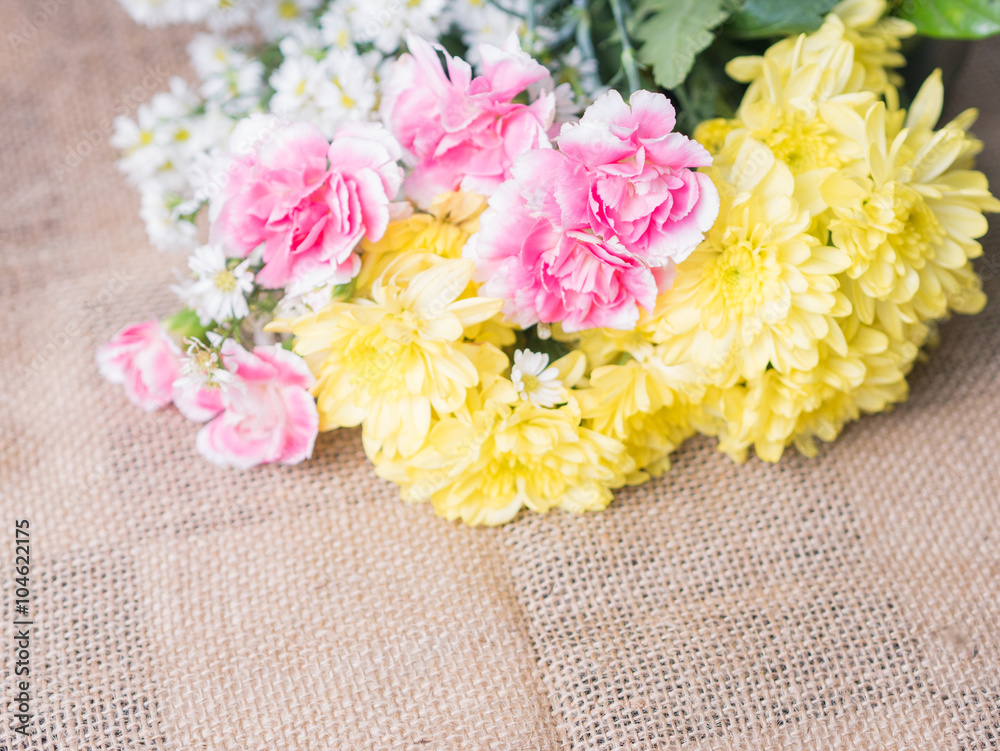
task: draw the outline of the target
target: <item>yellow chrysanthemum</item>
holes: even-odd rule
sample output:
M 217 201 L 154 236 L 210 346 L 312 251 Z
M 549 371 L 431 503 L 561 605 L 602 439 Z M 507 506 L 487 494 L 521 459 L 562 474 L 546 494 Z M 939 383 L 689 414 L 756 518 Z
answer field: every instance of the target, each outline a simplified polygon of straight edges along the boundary
M 553 336 L 569 344 L 586 356 L 588 372 L 601 366 L 617 362 L 625 355 L 632 357 L 642 357 L 648 352 L 654 342 L 652 336 L 658 328 L 654 326 L 652 333 L 645 328 L 637 326 L 635 330 L 630 331 L 604 328 L 589 329 L 569 335 L 563 335 L 554 328 Z
M 445 258 L 460 258 L 462 249 L 470 235 L 478 231 L 480 215 L 486 207 L 486 198 L 477 194 L 461 192 L 449 192 L 436 196 L 427 212 L 415 212 L 405 218 L 390 222 L 383 237 L 377 242 L 366 241 L 362 243 L 362 269 L 358 281 L 358 289 L 367 289 L 390 262 L 402 252 L 430 252 Z
M 432 253 L 440 257 L 453 259 L 460 258 L 462 249 L 469 237 L 479 229 L 479 216 L 486 207 L 486 198 L 477 194 L 462 192 L 447 192 L 436 197 L 427 212 L 416 212 L 405 218 L 390 222 L 384 236 L 377 242 L 363 241 L 362 267 L 355 285 L 358 294 L 367 294 L 373 281 L 381 276 L 387 266 L 404 253 Z M 492 319 L 470 326 L 464 335 L 471 341 L 486 342 L 501 347 L 512 345 L 516 339 L 514 328 L 499 314 Z M 476 297 L 477 284 L 471 282 L 461 297 Z
M 850 45 L 850 67 L 841 70 L 840 93 L 870 91 L 877 95 L 895 95 L 895 86 L 901 85 L 901 78 L 891 70 L 905 65 L 905 59 L 900 52 L 901 40 L 915 34 L 915 26 L 902 19 L 887 17 L 888 3 L 884 0 L 843 0 L 827 15 L 822 26 L 814 32 L 781 40 L 770 47 L 763 56 L 736 57 L 726 66 L 727 73 L 737 81 L 751 84 L 748 94 L 751 101 L 760 97 L 765 61 L 772 63 L 780 71 L 787 74 L 796 65 L 828 65 L 831 59 L 842 59 L 846 49 L 837 50 L 839 45 Z
M 725 118 L 715 118 L 701 122 L 695 129 L 693 136 L 713 156 L 719 154 L 723 150 L 728 134 L 738 127 L 738 121 Z
M 890 4 L 885 0 L 844 0 L 833 8 L 831 14 L 843 22 L 843 38 L 855 47 L 855 65 L 860 65 L 864 71 L 863 88 L 879 94 L 891 94 L 894 87 L 902 85 L 902 78 L 892 70 L 906 65 L 906 60 L 900 52 L 901 41 L 916 34 L 916 27 L 911 23 L 900 18 L 887 16 Z
M 305 316 L 291 323 L 296 352 L 305 357 L 317 379 L 313 391 L 317 398 L 321 430 L 364 423 L 366 449 L 409 455 L 422 448 L 432 421 L 432 410 L 443 416 L 463 404 L 467 391 L 479 382 L 479 373 L 462 348 L 473 346 L 460 343 L 466 328 L 496 315 L 503 301 L 476 297 L 457 299 L 468 284 L 473 271 L 472 262 L 423 254 L 403 254 L 373 283 L 370 300 L 331 304 L 317 314 Z
M 843 42 L 825 48 L 819 59 L 811 63 L 802 63 L 799 58 L 805 37 L 800 37 L 790 67 L 786 72 L 772 61 L 765 59 L 761 76 L 747 92 L 737 112 L 734 124 L 716 158 L 716 163 L 724 168 L 733 162 L 744 141 L 748 138 L 758 140 L 770 148 L 776 158 L 785 163 L 795 176 L 816 171 L 832 171 L 858 158 L 861 145 L 830 126 L 825 110 L 832 102 L 848 108 L 862 109 L 875 100 L 870 91 L 856 91 L 849 85 L 853 62 L 853 47 Z
M 833 211 L 829 226 L 832 242 L 850 253 L 851 264 L 846 272 L 869 297 L 910 309 L 901 314 L 910 320 L 939 318 L 946 315 L 950 303 L 964 312 L 974 312 L 984 299 L 979 295 L 969 261 L 983 253 L 977 240 L 989 227 L 982 212 L 1000 210 L 1000 203 L 989 193 L 987 180 L 982 173 L 963 168 L 980 148 L 979 142 L 964 131 L 975 115 L 967 112 L 937 132 L 932 130 L 940 112 L 943 92 L 938 71 L 926 81 L 906 118 L 905 128 L 896 132 L 882 103 L 873 104 L 864 117 L 844 108 L 836 112 L 839 130 L 865 145 L 865 157 L 849 169 L 828 176 L 822 186 L 822 195 Z
M 388 475 L 379 467 L 379 473 L 400 483 L 404 499 L 414 502 L 430 501 L 438 514 L 450 520 L 459 518 L 469 524 L 499 525 L 512 519 L 522 507 L 543 513 L 555 508 L 578 513 L 602 509 L 612 500 L 611 488 L 621 487 L 635 465 L 622 443 L 581 425 L 581 413 L 574 400 L 555 408 L 541 408 L 528 401 L 518 400 L 512 384 L 506 378 L 493 383 L 486 394 L 470 395 L 471 408 L 440 419 L 430 431 L 426 447 L 406 462 L 393 464 Z
M 687 418 L 689 400 L 697 401 L 703 388 L 697 372 L 678 343 L 668 346 L 631 347 L 632 354 L 625 363 L 599 366 L 591 372 L 588 388 L 579 391 L 579 400 L 587 425 L 597 431 L 624 443 L 636 464 L 636 470 L 628 479 L 629 483 L 641 482 L 649 476 L 658 476 L 670 468 L 669 456 L 693 431 Z
M 816 456 L 815 438 L 828 442 L 834 440 L 847 422 L 858 419 L 861 414 L 877 414 L 907 399 L 908 393 L 907 377 L 920 351 L 912 341 L 888 339 L 886 348 L 875 347 L 864 356 L 865 378 L 857 387 L 850 390 L 835 391 L 818 405 L 800 415 L 797 422 L 793 439 L 795 445 L 805 456 Z M 869 335 L 876 330 L 869 329 Z M 916 338 L 924 338 L 917 333 Z
M 842 354 L 821 342 L 818 347 L 819 361 L 814 368 L 783 373 L 769 369 L 756 378 L 722 389 L 711 389 L 691 419 L 699 430 L 719 437 L 719 448 L 737 461 L 743 461 L 750 446 L 765 461 L 778 461 L 786 446 L 794 442 L 805 454 L 815 454 L 812 436 L 830 441 L 847 421 L 856 419 L 861 412 L 877 412 L 907 397 L 905 378 L 917 356 L 918 346 L 908 339 L 894 340 L 881 331 L 865 325 L 852 315 L 836 321 L 847 348 Z
M 812 218 L 794 200 L 795 182 L 786 165 L 776 160 L 767 148 L 747 140 L 730 175 L 731 183 L 716 176 L 723 204 L 717 222 L 701 245 L 679 266 L 672 288 L 660 298 L 655 313 L 661 327 L 657 337 L 660 342 L 673 335 L 687 341 L 693 360 L 703 367 L 718 371 L 718 384 L 759 376 L 769 365 L 783 372 L 809 369 L 817 365 L 817 342 L 828 338 L 830 346 L 843 350 L 836 326 L 831 326 L 831 316 L 845 315 L 851 309 L 845 296 L 839 292 L 835 275 L 844 270 L 849 261 L 845 252 L 822 245 L 817 238 L 808 233 Z

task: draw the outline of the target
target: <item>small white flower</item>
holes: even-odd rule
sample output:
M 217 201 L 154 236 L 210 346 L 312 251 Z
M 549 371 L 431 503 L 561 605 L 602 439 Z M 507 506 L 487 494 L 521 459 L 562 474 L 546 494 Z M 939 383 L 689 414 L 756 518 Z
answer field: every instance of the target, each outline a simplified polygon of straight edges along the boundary
M 187 356 L 181 366 L 181 376 L 175 384 L 177 388 L 184 389 L 219 388 L 225 390 L 233 383 L 234 377 L 232 373 L 222 367 L 217 349 L 221 346 L 222 338 L 213 332 L 207 332 L 211 347 L 196 339 L 189 340 L 187 351 Z
M 351 27 L 346 18 L 335 8 L 329 8 L 320 19 L 320 27 L 324 43 L 330 48 L 353 52 L 356 50 Z
M 278 309 L 282 316 L 296 316 L 318 312 L 331 301 L 334 291 L 350 283 L 360 270 L 360 259 L 357 259 L 351 269 L 351 274 L 347 276 L 332 267 L 322 267 L 295 278 L 286 288 L 285 294 L 278 304 Z
M 174 209 L 181 201 L 180 197 L 164 188 L 162 184 L 151 180 L 140 186 L 141 198 L 140 215 L 145 223 L 148 236 L 153 245 L 162 250 L 189 250 L 197 244 L 197 230 L 194 224 L 177 216 Z
M 189 259 L 188 265 L 197 278 L 187 286 L 177 291 L 196 312 L 204 326 L 213 320 L 219 322 L 232 318 L 241 319 L 250 314 L 246 297 L 253 289 L 254 274 L 248 269 L 252 259 L 245 259 L 233 268 L 229 268 L 228 259 L 220 246 L 209 244 L 196 249 Z
M 335 0 L 330 7 L 329 13 L 335 13 L 346 19 L 351 27 L 352 35 L 357 42 L 370 42 L 382 53 L 389 54 L 397 49 L 407 31 L 428 39 L 437 39 L 438 31 L 434 21 L 444 8 L 446 0 Z
M 270 103 L 270 108 L 273 113 L 288 118 L 313 120 L 317 115 L 314 101 L 318 89 L 324 81 L 324 71 L 321 63 L 311 56 L 303 54 L 294 56 L 286 56 L 282 63 L 270 77 L 270 85 L 275 91 Z
M 511 34 L 515 33 L 521 35 L 526 27 L 523 17 L 526 13 L 528 3 L 523 0 L 513 0 L 502 4 L 512 10 L 511 14 L 484 0 L 454 0 L 447 4 L 440 26 L 455 24 L 461 31 L 463 41 L 469 49 L 465 59 L 474 65 L 480 65 L 479 44 L 487 44 L 502 47 Z
M 548 355 L 527 350 L 516 350 L 514 354 L 514 363 L 511 370 L 511 380 L 521 400 L 528 401 L 539 407 L 552 407 L 566 399 L 557 368 L 548 365 L 549 360 Z
M 306 120 L 317 125 L 330 138 L 342 124 L 349 120 L 368 120 L 375 106 L 377 93 L 374 75 L 366 59 L 352 50 L 330 49 L 319 59 L 307 52 L 291 46 L 282 64 L 271 76 L 270 82 L 275 91 L 270 103 L 271 111 L 287 119 Z
M 152 27 L 175 23 L 195 23 L 201 21 L 216 7 L 215 0 L 121 0 L 123 6 L 134 20 L 147 26 Z
M 192 64 L 201 80 L 200 93 L 206 100 L 217 102 L 227 113 L 244 114 L 258 104 L 263 94 L 263 79 L 264 65 L 258 60 L 251 60 L 246 55 L 232 47 L 224 38 L 209 34 L 201 34 L 194 39 L 188 48 Z
M 324 79 L 317 88 L 315 102 L 321 117 L 320 126 L 324 133 L 332 135 L 347 120 L 367 120 L 376 105 L 376 87 L 372 73 L 361 56 L 352 51 L 331 50 L 323 61 Z
M 256 22 L 259 28 L 269 39 L 277 39 L 285 36 L 292 32 L 298 27 L 310 21 L 313 11 L 318 8 L 323 0 L 272 0 L 261 5 L 257 12 Z
M 214 0 L 215 8 L 206 18 L 206 24 L 211 31 L 218 33 L 244 29 L 252 23 L 253 13 L 264 0 Z

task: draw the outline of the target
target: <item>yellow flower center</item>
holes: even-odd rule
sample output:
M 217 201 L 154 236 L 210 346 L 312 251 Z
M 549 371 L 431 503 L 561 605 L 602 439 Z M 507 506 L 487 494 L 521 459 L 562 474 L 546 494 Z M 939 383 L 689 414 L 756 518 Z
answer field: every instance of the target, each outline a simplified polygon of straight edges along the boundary
M 191 358 L 193 367 L 200 373 L 208 373 L 214 365 L 214 356 L 212 352 L 207 350 L 198 350 Z
M 539 380 L 535 375 L 529 374 L 522 374 L 521 379 L 524 394 L 531 394 L 538 390 L 539 384 Z
M 933 250 L 942 240 L 944 235 L 942 226 L 934 213 L 919 194 L 908 188 L 897 188 L 894 209 L 896 217 L 903 225 L 901 232 L 890 234 L 887 239 L 896 253 L 912 263 L 916 262 L 919 269 L 923 264 L 923 259 L 933 254 Z
M 140 145 L 144 146 L 148 145 L 152 143 L 154 137 L 152 131 L 144 130 L 140 132 L 139 141 Z
M 339 79 L 335 78 L 333 80 L 334 85 L 340 90 L 342 106 L 346 109 L 351 109 L 356 105 L 356 101 L 345 93 Z
M 343 354 L 343 366 L 354 374 L 352 382 L 356 387 L 365 389 L 374 394 L 390 399 L 402 396 L 406 390 L 405 378 L 406 364 L 411 358 L 410 348 L 390 339 L 380 332 L 373 334 L 368 326 L 352 336 Z
M 299 9 L 295 2 L 291 0 L 284 0 L 278 4 L 278 13 L 281 18 L 287 20 L 293 20 L 299 16 Z
M 840 167 L 840 160 L 834 150 L 835 138 L 827 132 L 826 126 L 817 119 L 805 121 L 800 117 L 785 115 L 771 132 L 762 138 L 763 142 L 770 147 L 776 158 L 784 161 L 795 174 L 823 167 Z
M 231 292 L 236 288 L 237 282 L 235 275 L 230 270 L 223 270 L 216 273 L 213 277 L 213 285 L 219 290 L 226 293 Z
M 705 121 L 696 127 L 694 138 L 712 154 L 717 154 L 721 152 L 727 136 L 734 129 L 729 120 L 722 118 L 718 118 Z
M 727 308 L 739 311 L 758 302 L 762 285 L 761 272 L 764 261 L 747 240 L 740 240 L 726 248 L 716 260 L 713 275 L 716 287 L 722 295 Z

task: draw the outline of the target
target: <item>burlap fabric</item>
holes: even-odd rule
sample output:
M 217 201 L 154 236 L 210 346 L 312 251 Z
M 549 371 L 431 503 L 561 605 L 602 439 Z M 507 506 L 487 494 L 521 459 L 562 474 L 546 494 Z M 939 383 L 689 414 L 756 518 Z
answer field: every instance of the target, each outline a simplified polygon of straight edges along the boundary
M 173 72 L 186 73 L 186 31 L 139 29 L 112 0 L 0 3 L 0 306 L 0 430 L 4 675 L 0 749 L 233 751 L 363 749 L 993 749 L 1000 747 L 1000 453 L 1000 306 L 944 326 L 942 347 L 914 375 L 912 400 L 891 414 L 863 420 L 813 461 L 790 454 L 777 465 L 734 466 L 703 439 L 684 446 L 669 477 L 623 493 L 605 514 L 526 516 L 498 531 L 460 528 L 398 501 L 392 488 L 374 477 L 353 430 L 321 436 L 314 461 L 303 467 L 240 472 L 215 469 L 197 458 L 193 427 L 172 409 L 145 416 L 95 373 L 93 350 L 125 322 L 168 314 L 174 301 L 167 287 L 179 259 L 150 250 L 137 214 L 138 197 L 117 174 L 108 142 L 110 116 L 152 96 Z M 32 534 L 32 735 L 28 741 L 11 733 L 14 519 L 27 517 Z M 951 100 L 951 110 L 978 103 L 984 111 L 977 130 L 989 143 L 981 165 L 1000 184 L 1000 43 L 977 46 Z M 987 242 L 987 288 L 1000 299 L 998 234 Z

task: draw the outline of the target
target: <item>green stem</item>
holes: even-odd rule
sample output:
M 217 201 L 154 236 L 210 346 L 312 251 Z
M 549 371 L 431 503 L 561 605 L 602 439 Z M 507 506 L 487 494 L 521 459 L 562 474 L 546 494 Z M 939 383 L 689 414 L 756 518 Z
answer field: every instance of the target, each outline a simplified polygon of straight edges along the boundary
M 510 16 L 520 19 L 525 20 L 525 16 L 508 7 L 497 0 L 485 0 L 490 4 Z
M 587 86 L 590 91 L 596 90 L 602 85 L 595 51 L 591 34 L 591 28 L 589 8 L 589 0 L 572 0 L 579 17 L 576 27 L 577 44 L 584 62 L 592 69 L 584 73 L 589 82 Z
M 639 76 L 635 61 L 635 54 L 626 30 L 621 0 L 609 0 L 612 8 L 617 30 L 621 38 L 622 51 L 621 56 L 622 66 L 625 73 L 630 95 L 640 89 Z

